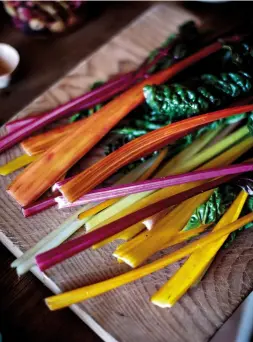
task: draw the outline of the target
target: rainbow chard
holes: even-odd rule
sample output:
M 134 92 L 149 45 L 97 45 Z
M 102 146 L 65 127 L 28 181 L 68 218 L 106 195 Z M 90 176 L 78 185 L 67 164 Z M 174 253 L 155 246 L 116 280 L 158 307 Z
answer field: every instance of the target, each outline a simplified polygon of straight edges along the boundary
M 147 103 L 151 111 L 147 112 L 151 115 L 149 119 L 153 125 L 158 125 L 162 123 L 168 124 L 180 120 L 226 106 L 235 100 L 245 95 L 250 95 L 253 89 L 252 68 L 253 61 L 252 54 L 252 47 L 246 44 L 241 43 L 223 47 L 227 51 L 225 58 L 226 62 L 222 72 L 214 74 L 203 74 L 191 80 L 184 84 L 160 85 L 148 85 L 144 87 L 144 95 Z M 245 113 L 222 121 L 229 124 L 245 117 Z M 220 122 L 216 122 L 204 128 L 204 130 L 213 128 L 220 124 Z M 198 135 L 204 131 L 199 130 Z M 144 127 L 148 128 L 146 123 Z M 225 60 L 223 55 L 222 61 Z M 148 119 L 148 114 L 145 118 Z M 141 128 L 140 122 L 139 127 Z
M 197 50 L 203 38 L 203 34 L 200 34 L 196 25 L 193 21 L 189 21 L 178 27 L 178 32 L 169 36 L 159 48 L 153 50 L 141 65 L 133 74 L 133 84 L 157 72 L 165 69 Z M 145 134 L 149 131 L 161 127 L 161 125 L 154 124 L 145 119 L 146 112 L 149 111 L 148 106 L 144 103 L 130 113 L 128 121 L 132 127 L 126 126 L 126 122 L 122 122 L 113 132 L 115 136 L 113 140 L 108 144 L 104 146 L 105 155 L 107 155 L 116 150 L 128 142 L 139 136 Z M 77 121 L 94 113 L 102 107 L 107 102 L 103 102 L 85 111 L 81 111 L 70 118 L 70 122 Z M 95 89 L 103 84 L 100 80 L 92 85 L 91 90 Z M 144 119 L 145 124 L 141 123 Z M 145 160 L 143 158 L 140 162 Z
M 11 127 L 8 134 L 0 139 L 0 152 L 6 150 L 36 131 L 45 126 L 55 121 L 71 115 L 74 113 L 83 111 L 72 117 L 72 121 L 91 114 L 100 109 L 102 105 L 139 82 L 147 78 L 154 73 L 165 69 L 181 60 L 195 51 L 199 49 L 200 36 L 201 36 L 193 22 L 188 22 L 179 28 L 179 32 L 169 38 L 157 49 L 153 51 L 147 59 L 137 70 L 115 77 L 104 83 L 96 82 L 90 91 L 46 113 L 44 113 L 34 120 L 23 122 L 22 119 L 17 122 L 12 122 Z
M 235 102 L 233 100 L 246 101 L 245 95 L 251 95 L 253 87 L 252 75 L 252 55 L 250 46 L 243 43 L 233 43 L 229 45 L 224 45 L 221 53 L 217 54 L 215 62 L 216 69 L 220 69 L 220 73 L 214 74 L 204 74 L 189 80 L 184 84 L 160 85 L 146 85 L 143 90 L 146 102 L 133 111 L 128 121 L 115 128 L 114 132 L 125 138 L 126 142 L 142 135 L 171 123 L 196 115 L 221 108 Z M 219 120 L 199 129 L 196 133 L 190 134 L 178 141 L 173 153 L 178 152 L 191 143 L 204 132 L 219 127 L 224 123 L 226 124 L 235 123 L 244 118 L 247 114 L 243 114 L 223 120 Z M 111 148 L 110 152 L 114 151 Z
M 75 255 L 80 252 L 85 250 L 107 238 L 108 238 L 141 221 L 149 217 L 156 214 L 172 205 L 176 205 L 186 200 L 187 199 L 211 189 L 215 188 L 221 184 L 231 181 L 236 175 L 229 175 L 231 176 L 219 177 L 208 182 L 182 192 L 176 194 L 154 203 L 112 222 L 105 225 L 99 229 L 95 230 L 65 243 L 58 247 L 36 256 L 36 262 L 40 269 L 40 270 L 44 271 L 49 268 L 66 259 Z
M 253 105 L 248 105 L 229 108 L 218 111 L 189 118 L 166 126 L 151 132 L 130 142 L 94 164 L 91 167 L 80 173 L 61 187 L 62 194 L 71 202 L 73 202 L 102 182 L 109 177 L 115 172 L 126 165 L 161 148 L 178 139 L 183 137 L 191 131 L 198 129 L 206 124 L 238 114 L 253 110 Z M 18 186 L 15 183 L 15 188 Z
M 66 307 L 96 296 L 134 281 L 166 267 L 190 255 L 197 250 L 201 248 L 206 248 L 207 245 L 215 242 L 219 239 L 236 230 L 247 223 L 252 221 L 253 217 L 253 213 L 246 215 L 232 223 L 223 227 L 223 228 L 218 231 L 213 232 L 201 238 L 200 240 L 192 242 L 168 255 L 167 254 L 159 259 L 141 267 L 110 279 L 94 284 L 90 285 L 58 295 L 47 298 L 46 303 L 51 310 L 54 310 Z
M 154 74 L 149 78 L 137 84 L 108 103 L 97 112 L 86 119 L 75 132 L 71 133 L 66 139 L 61 140 L 44 153 L 36 162 L 32 163 L 28 169 L 17 177 L 7 190 L 11 196 L 17 200 L 20 205 L 24 206 L 29 205 L 38 198 L 75 164 L 101 140 L 105 135 L 134 109 L 144 101 L 143 87 L 149 83 L 156 84 L 161 84 L 193 65 L 214 53 L 221 50 L 223 45 L 219 42 L 216 42 L 203 48 L 194 54 L 173 65 L 173 66 Z M 136 150 L 129 160 L 125 160 L 125 164 L 119 165 L 118 169 L 138 159 L 151 153 L 164 146 L 159 146 L 156 140 L 151 149 L 146 145 L 147 149 L 141 153 Z M 192 127 L 191 125 L 179 133 L 175 131 L 174 138 L 178 138 L 178 134 L 183 134 L 183 136 L 188 133 L 188 128 L 191 130 L 203 125 L 206 122 L 201 120 L 198 126 L 195 121 Z M 246 108 L 251 111 L 251 106 L 242 106 L 227 113 L 225 113 L 225 117 L 238 113 L 237 110 L 245 112 Z M 2 147 L 6 149 L 6 145 L 2 139 Z M 211 118 L 210 123 L 216 116 L 217 112 Z M 12 139 L 7 139 L 8 143 L 12 144 Z M 165 136 L 161 140 L 168 140 Z M 0 152 L 1 150 L 1 140 L 0 142 Z M 112 169 L 113 174 L 116 169 Z M 224 114 L 218 113 L 219 116 Z M 238 37 L 233 38 L 238 40 Z M 37 181 L 36 183 L 34 177 Z
M 176 185 L 189 183 L 195 181 L 203 180 L 232 174 L 241 172 L 238 170 L 245 170 L 246 165 L 233 165 L 228 167 L 216 168 L 202 171 L 193 171 L 188 173 L 152 179 L 152 180 L 139 181 L 128 184 L 113 186 L 106 188 L 98 189 L 94 190 L 80 198 L 80 199 L 73 203 L 69 202 L 62 196 L 56 197 L 55 199 L 59 206 L 59 208 L 69 207 L 81 205 L 91 202 L 96 202 L 106 200 L 113 198 L 117 198 L 141 192 L 150 191 L 167 188 L 167 187 Z M 229 190 L 231 189 L 226 189 L 226 196 L 223 200 L 217 190 L 215 198 L 211 197 L 210 201 L 208 201 L 205 209 L 203 210 L 208 214 L 204 214 L 201 224 L 207 224 L 217 220 L 217 217 L 221 216 L 226 209 L 226 202 L 231 203 L 231 199 L 233 200 L 236 194 Z M 250 164 L 247 172 L 252 170 Z M 208 211 L 209 206 L 211 210 L 209 214 Z M 209 221 L 205 222 L 207 216 Z

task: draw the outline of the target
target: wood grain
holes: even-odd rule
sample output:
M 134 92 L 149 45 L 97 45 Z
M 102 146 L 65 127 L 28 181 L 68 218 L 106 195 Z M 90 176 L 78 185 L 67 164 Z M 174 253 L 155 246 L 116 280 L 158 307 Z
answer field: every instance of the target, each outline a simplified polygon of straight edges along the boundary
M 149 298 L 170 276 L 179 265 L 174 265 L 162 271 L 119 289 L 77 305 L 72 308 L 78 316 L 100 335 L 105 341 L 122 341 L 131 342 L 137 340 L 143 342 L 191 341 L 194 335 L 194 341 L 204 342 L 208 340 L 248 293 L 253 286 L 253 253 L 252 244 L 253 230 L 241 234 L 234 244 L 232 248 L 221 251 L 203 282 L 197 287 L 193 289 L 173 308 L 169 310 L 161 309 L 151 304 Z M 84 92 L 93 81 L 105 78 L 120 71 L 126 71 L 133 68 L 140 63 L 149 51 L 161 43 L 170 33 L 175 31 L 176 25 L 193 16 L 171 4 L 155 6 L 118 35 L 79 65 L 66 76 L 21 112 L 18 118 L 33 112 L 44 111 Z M 1 226 L 0 238 L 3 243 L 17 256 L 35 243 L 46 234 L 52 230 L 70 214 L 70 210 L 58 212 L 53 208 L 32 218 L 24 219 L 17 206 L 6 194 L 4 190 L 15 175 L 0 179 L 1 192 L 0 196 Z M 115 243 L 108 247 L 94 251 L 87 251 L 55 267 L 45 274 L 40 273 L 35 267 L 33 271 L 52 291 L 57 292 L 75 288 L 82 285 L 96 282 L 124 272 L 129 268 L 125 265 L 117 264 L 111 255 L 115 247 Z M 20 154 L 19 148 L 14 148 L 1 156 L 0 163 L 2 164 Z

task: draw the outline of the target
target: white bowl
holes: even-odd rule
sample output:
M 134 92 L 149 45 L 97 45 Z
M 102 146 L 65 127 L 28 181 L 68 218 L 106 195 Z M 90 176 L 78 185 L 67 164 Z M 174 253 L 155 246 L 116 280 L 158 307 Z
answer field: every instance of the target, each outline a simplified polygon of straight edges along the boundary
M 8 86 L 10 82 L 12 74 L 17 67 L 19 63 L 20 59 L 20 57 L 16 49 L 9 45 L 4 43 L 0 43 L 0 89 L 4 88 Z

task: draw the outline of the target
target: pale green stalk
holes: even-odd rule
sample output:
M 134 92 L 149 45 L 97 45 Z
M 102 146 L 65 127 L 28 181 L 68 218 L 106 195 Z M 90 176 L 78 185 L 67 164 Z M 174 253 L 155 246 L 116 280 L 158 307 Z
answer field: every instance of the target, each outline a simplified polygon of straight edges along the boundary
M 40 253 L 44 252 L 57 246 L 58 246 L 66 240 L 85 224 L 91 217 L 87 217 L 81 220 L 78 219 L 79 214 L 86 210 L 90 209 L 91 207 L 95 206 L 95 203 L 91 203 L 80 209 L 73 215 L 57 228 L 51 232 L 37 243 L 37 244 L 24 253 L 21 257 L 15 260 L 11 265 L 12 268 L 16 267 L 18 275 L 22 275 L 31 269 L 35 264 L 35 256 Z M 149 169 L 155 160 L 156 160 L 157 156 L 154 156 L 144 163 L 138 166 L 127 174 L 120 178 L 115 184 L 126 184 L 132 182 L 136 180 L 145 172 Z
M 22 275 L 29 271 L 32 267 L 36 265 L 35 258 L 36 255 L 42 253 L 51 249 L 58 246 L 66 240 L 85 224 L 88 218 L 84 218 L 82 221 L 76 218 L 73 222 L 67 225 L 68 226 L 64 225 L 64 227 L 60 227 L 49 234 L 43 239 L 40 241 L 39 245 L 35 245 L 30 251 L 29 256 L 24 259 L 22 263 L 19 263 L 16 269 L 18 275 Z
M 193 157 L 194 156 L 199 152 L 214 139 L 217 134 L 224 128 L 224 125 L 220 126 L 214 130 L 209 131 L 204 134 L 198 138 L 191 144 L 185 148 L 175 156 L 168 161 L 164 166 L 156 175 L 157 178 L 168 174 L 168 172 L 174 171 L 176 166 L 181 164 L 183 162 L 181 161 L 186 161 Z
M 249 134 L 247 126 L 244 126 L 209 148 L 203 150 L 195 155 L 192 155 L 190 151 L 191 146 L 196 152 L 196 146 L 197 145 L 193 144 L 187 148 L 188 152 L 186 155 L 184 153 L 180 163 L 175 164 L 175 167 L 170 169 L 167 174 L 162 174 L 159 171 L 159 176 L 165 176 L 178 174 L 191 171 L 200 166 L 209 160 L 218 155 L 222 152 L 227 149 L 231 146 L 235 144 Z M 86 227 L 87 231 L 98 228 L 104 224 L 104 222 L 108 223 L 114 221 L 114 216 L 123 210 L 135 203 L 155 192 L 156 191 L 147 191 L 127 196 L 123 198 L 119 201 L 95 215 L 86 223 Z M 191 160 L 187 157 L 191 154 Z

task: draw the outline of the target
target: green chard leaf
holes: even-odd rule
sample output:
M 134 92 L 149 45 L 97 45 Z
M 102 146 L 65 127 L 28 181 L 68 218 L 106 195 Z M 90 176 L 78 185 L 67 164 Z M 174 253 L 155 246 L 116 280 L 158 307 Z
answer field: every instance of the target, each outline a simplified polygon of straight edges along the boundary
M 198 48 L 201 36 L 194 21 L 188 21 L 179 27 L 177 34 L 172 34 L 163 42 L 159 48 L 153 50 L 149 55 L 145 63 L 149 63 L 153 61 L 159 53 L 160 53 L 173 42 L 175 42 L 175 44 L 170 51 L 163 56 L 156 64 L 152 66 L 148 72 L 150 74 L 166 68 L 174 63 L 190 54 Z M 112 131 L 118 135 L 118 141 L 115 140 L 115 146 L 112 144 L 106 148 L 106 153 L 110 153 L 120 147 L 124 141 L 127 142 L 137 137 L 145 134 L 148 132 L 161 127 L 168 123 L 166 117 L 161 117 L 157 120 L 150 111 L 149 107 L 144 103 L 127 116 L 131 119 L 126 123 L 121 123 Z M 84 117 L 91 115 L 101 108 L 106 103 L 103 103 L 87 110 L 81 111 L 70 118 L 70 123 L 79 120 Z M 96 88 L 103 84 L 103 82 L 98 81 L 91 86 L 91 90 Z M 124 139 L 123 139 L 119 136 L 124 136 Z
M 214 192 L 206 202 L 197 208 L 186 225 L 184 229 L 185 231 L 196 228 L 203 224 L 217 223 L 221 217 L 225 212 L 235 198 L 239 191 L 239 188 L 226 184 L 216 188 Z
M 251 112 L 248 117 L 248 119 L 247 126 L 249 130 L 251 135 L 253 135 L 253 113 Z
M 242 43 L 231 46 L 225 46 L 224 48 L 227 52 L 226 68 L 221 72 L 217 74 L 204 74 L 187 81 L 185 84 L 155 85 L 148 85 L 144 87 L 143 91 L 147 104 L 150 108 L 149 115 L 144 116 L 146 120 L 153 123 L 158 123 L 162 126 L 161 122 L 167 124 L 184 119 L 210 111 L 216 110 L 229 104 L 235 99 L 252 93 L 253 87 L 252 71 L 253 63 L 253 56 L 252 49 L 249 45 Z M 223 123 L 228 124 L 237 122 L 247 117 L 248 113 L 243 113 L 211 124 L 199 130 L 190 137 L 186 137 L 189 142 L 201 134 L 208 130 L 216 127 Z M 248 121 L 249 128 L 253 134 L 253 116 L 251 115 Z M 224 55 L 221 59 L 223 61 Z
M 184 231 L 196 228 L 203 224 L 211 223 L 216 224 L 232 203 L 240 191 L 240 187 L 235 185 L 225 184 L 217 188 L 207 201 L 203 204 L 197 208 L 186 225 Z M 230 234 L 228 238 L 224 244 L 224 248 L 229 247 L 236 238 L 239 232 L 253 227 L 253 222 L 246 225 L 240 229 Z M 249 196 L 242 211 L 241 217 L 253 211 L 253 197 Z
M 195 81 L 195 86 L 193 87 L 178 84 L 145 86 L 143 90 L 146 101 L 152 112 L 156 113 L 156 117 L 160 115 L 167 117 L 167 122 L 174 122 L 180 120 L 212 110 L 218 109 L 221 106 L 229 103 L 236 97 L 249 93 L 253 85 L 253 80 L 249 74 L 241 71 L 236 72 L 222 73 L 218 75 L 205 74 L 198 78 L 197 86 Z M 233 121 L 236 119 L 233 116 Z

